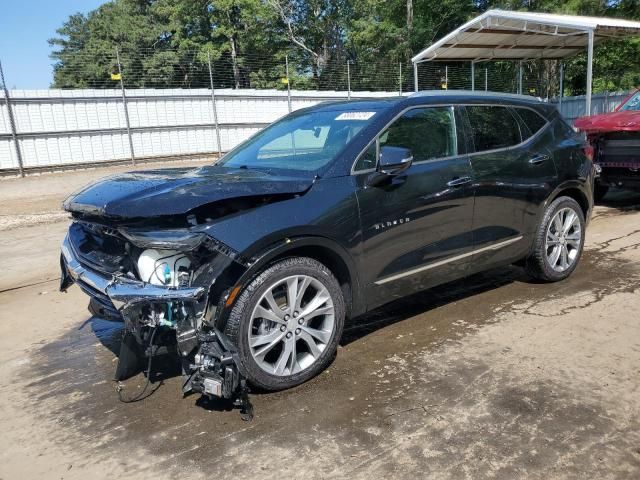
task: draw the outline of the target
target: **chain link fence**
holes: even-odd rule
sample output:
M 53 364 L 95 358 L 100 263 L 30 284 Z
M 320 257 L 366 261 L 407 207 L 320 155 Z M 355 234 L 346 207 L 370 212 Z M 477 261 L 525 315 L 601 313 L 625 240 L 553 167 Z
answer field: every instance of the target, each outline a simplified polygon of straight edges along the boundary
M 294 53 L 275 60 L 252 55 L 216 57 L 202 50 L 122 51 L 115 47 L 109 53 L 99 52 L 78 54 L 54 68 L 54 88 L 47 90 L 9 90 L 0 66 L 0 175 L 111 162 L 137 162 L 181 156 L 203 156 L 213 159 L 288 112 L 324 101 L 405 95 L 417 89 L 479 90 L 528 94 L 550 101 L 558 98 L 560 91 L 560 63 L 550 61 L 516 62 L 450 63 L 431 62 L 419 65 L 416 79 L 412 64 L 388 59 L 366 64 L 336 59 L 327 64 L 309 64 Z M 616 73 L 608 72 L 607 86 Z
M 91 88 L 100 89 L 117 87 L 121 77 L 126 88 L 167 89 L 223 88 L 240 89 L 312 90 L 323 91 L 384 91 L 390 93 L 414 92 L 415 84 L 413 65 L 409 62 L 382 59 L 374 63 L 356 63 L 347 59 L 335 59 L 324 65 L 309 65 L 308 61 L 301 61 L 297 55 L 285 56 L 278 60 L 262 58 L 258 55 L 224 56 L 218 58 L 200 50 L 164 50 L 160 52 L 149 50 L 122 52 L 116 48 L 109 54 L 74 54 L 73 61 L 56 67 L 54 87 L 63 89 L 78 88 Z M 434 89 L 472 89 L 472 77 L 476 89 L 504 92 L 517 92 L 519 80 L 518 64 L 513 62 L 477 62 L 472 70 L 469 62 L 431 62 L 420 64 L 418 71 L 418 85 L 421 90 Z M 546 97 L 558 94 L 559 85 L 558 62 L 525 62 L 523 70 L 524 92 Z

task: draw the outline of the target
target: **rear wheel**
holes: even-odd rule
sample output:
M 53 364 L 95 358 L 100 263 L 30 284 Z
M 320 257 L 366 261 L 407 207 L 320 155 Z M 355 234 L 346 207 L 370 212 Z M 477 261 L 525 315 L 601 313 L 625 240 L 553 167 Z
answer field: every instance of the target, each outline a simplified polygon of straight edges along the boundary
M 344 325 L 344 301 L 339 284 L 327 267 L 313 259 L 304 257 L 296 257 L 282 260 L 272 265 L 255 278 L 240 295 L 231 312 L 224 331 L 238 348 L 240 359 L 245 367 L 251 383 L 266 390 L 278 390 L 292 387 L 308 380 L 326 368 L 335 353 Z
M 585 221 L 582 209 L 576 201 L 569 197 L 559 197 L 548 206 L 537 231 L 533 254 L 527 259 L 526 267 L 529 274 L 538 279 L 545 281 L 558 281 L 568 277 L 576 268 L 582 253 L 584 242 Z

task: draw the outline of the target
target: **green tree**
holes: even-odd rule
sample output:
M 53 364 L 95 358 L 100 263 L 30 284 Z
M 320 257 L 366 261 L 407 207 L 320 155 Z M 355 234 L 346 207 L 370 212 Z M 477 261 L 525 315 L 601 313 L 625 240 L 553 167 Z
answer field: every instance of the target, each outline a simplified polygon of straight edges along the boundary
M 250 87 L 251 78 L 265 76 L 263 70 L 273 68 L 274 60 L 286 46 L 286 39 L 279 28 L 277 13 L 260 0 L 220 0 L 212 1 L 190 0 L 115 0 L 103 5 L 86 16 L 81 14 L 72 15 L 58 31 L 58 37 L 49 40 L 54 49 L 52 56 L 55 62 L 53 86 L 61 88 L 74 87 L 106 88 L 115 86 L 109 75 L 115 68 L 115 46 L 119 48 L 126 85 L 132 87 L 190 87 L 209 86 L 207 59 L 209 53 L 215 62 L 216 78 L 219 86 Z M 282 76 L 283 72 L 273 73 L 274 79 Z M 278 67 L 283 71 L 283 62 L 279 60 Z
M 279 16 L 283 30 L 292 47 L 291 61 L 302 72 L 308 71 L 316 87 L 324 88 L 338 85 L 345 86 L 344 79 L 346 61 L 345 40 L 349 19 L 352 14 L 352 0 L 266 0 L 268 4 Z
M 53 86 L 60 88 L 77 87 L 89 87 L 104 88 L 113 87 L 114 83 L 108 75 L 115 69 L 115 45 L 119 46 L 125 57 L 127 69 L 132 73 L 132 81 L 138 84 L 140 80 L 140 74 L 143 70 L 144 54 L 157 40 L 161 30 L 158 25 L 149 22 L 150 2 L 139 0 L 120 0 L 104 4 L 87 15 L 78 14 L 72 15 L 69 19 L 57 32 L 59 36 L 49 41 L 54 50 L 51 56 L 55 61 Z
M 404 89 L 412 88 L 411 57 L 463 23 L 489 8 L 494 8 L 640 19 L 640 2 L 635 0 L 248 0 L 112 0 L 87 15 L 71 15 L 52 40 L 55 87 L 88 87 L 109 88 L 117 85 L 108 75 L 115 69 L 115 46 L 119 47 L 126 85 L 130 87 L 200 87 L 209 85 L 207 58 L 213 58 L 216 86 L 232 87 L 283 88 L 285 55 L 289 58 L 291 83 L 294 88 L 344 89 L 347 85 L 347 61 L 350 69 L 352 89 L 394 89 L 402 84 Z M 594 65 L 594 91 L 629 88 L 640 83 L 640 39 L 603 43 L 597 47 Z M 537 60 L 526 64 L 525 78 L 528 83 L 546 87 L 534 90 L 535 95 L 547 96 L 558 89 L 558 62 Z M 460 63 L 429 65 L 430 75 L 425 75 L 426 68 L 421 69 L 421 88 L 439 88 L 444 79 L 444 68 L 469 88 L 468 67 Z M 565 94 L 584 94 L 586 54 L 566 60 Z M 501 88 L 514 91 L 515 67 L 511 62 L 495 62 L 492 68 L 499 73 Z

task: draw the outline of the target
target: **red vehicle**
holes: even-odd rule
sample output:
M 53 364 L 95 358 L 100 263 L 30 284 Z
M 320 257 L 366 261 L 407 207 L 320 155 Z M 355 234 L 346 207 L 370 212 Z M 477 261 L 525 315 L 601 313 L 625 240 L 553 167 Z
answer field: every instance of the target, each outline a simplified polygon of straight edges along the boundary
M 588 141 L 594 147 L 594 162 L 602 168 L 594 193 L 596 200 L 602 199 L 611 186 L 640 190 L 640 87 L 611 113 L 578 118 L 575 122 L 575 127 L 587 134 Z

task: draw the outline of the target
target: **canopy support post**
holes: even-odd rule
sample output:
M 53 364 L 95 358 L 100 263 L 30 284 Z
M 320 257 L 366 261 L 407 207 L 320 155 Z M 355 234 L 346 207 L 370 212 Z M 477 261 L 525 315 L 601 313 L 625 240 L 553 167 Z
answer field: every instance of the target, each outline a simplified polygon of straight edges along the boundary
M 414 79 L 414 91 L 417 92 L 418 92 L 418 63 L 416 62 L 413 63 Z
M 594 34 L 594 30 L 589 30 L 588 35 L 588 52 L 587 65 L 586 106 L 586 114 L 587 116 L 591 115 L 592 93 L 592 85 L 593 63 Z
M 471 64 L 471 87 L 472 91 L 475 91 L 475 63 L 472 59 Z
M 523 93 L 523 61 L 521 60 L 519 61 L 518 82 L 518 94 L 522 95 Z
M 561 111 L 563 99 L 564 87 L 564 62 L 560 60 L 560 74 L 559 87 L 560 91 L 559 94 L 559 110 Z

